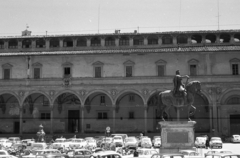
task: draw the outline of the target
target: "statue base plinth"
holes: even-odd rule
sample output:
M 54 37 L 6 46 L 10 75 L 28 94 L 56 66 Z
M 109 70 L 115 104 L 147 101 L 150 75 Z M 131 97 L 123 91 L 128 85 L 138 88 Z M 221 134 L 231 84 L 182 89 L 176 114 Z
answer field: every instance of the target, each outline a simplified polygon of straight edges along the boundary
M 194 125 L 197 123 L 194 121 L 166 121 L 162 122 L 158 122 L 161 126 L 161 139 L 162 143 L 160 149 L 160 153 L 176 153 L 180 150 L 191 149 L 193 149 L 194 145 Z

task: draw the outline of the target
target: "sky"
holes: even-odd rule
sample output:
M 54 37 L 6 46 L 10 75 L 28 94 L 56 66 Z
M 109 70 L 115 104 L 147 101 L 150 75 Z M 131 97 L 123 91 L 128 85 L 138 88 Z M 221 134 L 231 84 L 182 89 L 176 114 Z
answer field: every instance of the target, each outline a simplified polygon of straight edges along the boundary
M 114 33 L 117 29 L 122 33 L 134 32 L 136 29 L 139 33 L 152 32 L 181 31 L 206 30 L 219 30 L 240 29 L 240 0 L 0 0 L 0 13 L 1 17 L 0 30 L 0 36 L 19 36 L 28 26 L 28 30 L 32 31 L 32 35 L 47 35 L 74 34 L 93 34 Z

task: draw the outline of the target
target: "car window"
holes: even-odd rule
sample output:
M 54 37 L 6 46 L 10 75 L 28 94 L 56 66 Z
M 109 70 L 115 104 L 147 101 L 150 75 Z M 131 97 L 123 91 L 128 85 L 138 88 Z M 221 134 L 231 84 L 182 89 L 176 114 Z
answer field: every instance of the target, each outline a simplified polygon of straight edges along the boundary
M 240 158 L 238 156 L 234 155 L 232 155 L 231 158 Z
M 84 155 L 83 151 L 77 151 L 76 150 L 75 155 Z
M 92 152 L 86 151 L 85 150 L 85 155 L 90 155 L 91 153 Z

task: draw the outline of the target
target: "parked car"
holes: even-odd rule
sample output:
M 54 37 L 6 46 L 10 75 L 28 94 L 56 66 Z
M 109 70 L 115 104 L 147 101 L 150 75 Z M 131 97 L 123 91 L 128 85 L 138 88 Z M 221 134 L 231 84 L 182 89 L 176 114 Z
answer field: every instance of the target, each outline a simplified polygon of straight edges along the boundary
M 101 147 L 100 146 L 102 142 L 103 138 L 105 138 L 105 136 L 97 136 L 93 137 L 95 138 L 97 145 L 97 147 Z
M 113 139 L 113 143 L 115 143 L 115 146 L 118 147 L 123 147 L 124 145 L 123 137 L 121 136 L 114 136 Z
M 12 146 L 13 143 L 7 139 L 2 139 L 1 138 L 0 143 L 2 146 L 3 147 L 7 148 Z
M 39 154 L 41 155 L 36 155 L 36 157 L 34 158 L 68 158 L 70 157 L 66 154 Z
M 138 142 L 137 138 L 133 137 L 130 137 L 126 138 L 124 142 L 124 146 L 127 148 L 137 148 L 138 146 Z
M 153 142 L 152 140 L 153 144 L 153 148 L 154 146 L 156 148 L 161 146 L 161 137 L 157 137 L 153 138 Z
M 203 157 L 208 157 L 206 156 L 214 154 L 219 153 L 219 151 L 213 150 L 209 151 L 203 155 L 205 156 Z
M 110 158 L 108 157 L 113 158 L 122 158 L 122 156 L 118 153 L 114 151 L 102 151 L 95 153 L 91 154 L 89 158 Z
M 13 143 L 16 143 L 21 141 L 20 137 L 10 137 L 7 139 Z
M 86 147 L 87 143 L 84 139 L 80 138 L 76 138 L 76 139 L 70 141 L 69 143 L 69 147 L 72 148 L 77 149 Z
M 74 149 L 76 150 L 71 150 L 67 151 L 66 155 L 67 154 L 70 158 L 89 158 L 89 156 L 93 153 L 89 150 L 85 149 Z
M 32 143 L 35 143 L 35 140 L 33 139 L 24 139 L 23 138 L 22 143 L 27 146 L 31 146 Z
M 141 147 L 144 148 L 151 148 L 152 147 L 152 143 L 150 138 L 142 138 L 141 143 Z
M 69 143 L 66 142 L 66 138 L 57 138 L 53 144 L 52 142 L 52 148 L 54 149 L 65 148 L 69 147 Z
M 232 135 L 231 138 L 231 142 L 234 143 L 240 143 L 240 135 Z
M 154 149 L 150 149 L 140 148 L 142 149 L 137 149 L 138 155 L 139 157 L 150 158 L 151 158 L 152 155 L 157 154 L 159 154 L 157 153 L 159 152 Z
M 205 158 L 239 158 L 240 156 L 239 154 L 235 154 L 231 153 L 227 154 L 225 153 L 214 153 L 216 154 L 211 154 L 206 156 Z
M 87 139 L 86 142 L 87 143 L 86 146 L 92 148 L 96 148 L 97 147 L 97 143 L 95 139 Z
M 184 158 L 184 155 L 180 153 L 169 153 L 167 154 L 154 154 L 150 157 L 153 158 Z
M 206 143 L 207 139 L 206 137 L 196 137 L 195 142 L 195 147 L 200 148 L 207 148 L 207 147 Z
M 36 150 L 32 151 L 33 156 L 34 155 L 47 154 L 60 154 L 61 152 L 59 150 L 55 149 L 45 149 L 41 150 Z
M 47 148 L 47 144 L 45 143 L 33 143 L 31 146 L 31 150 L 42 150 Z
M 179 152 L 184 155 L 184 158 L 195 158 L 199 157 L 199 158 L 203 156 L 199 156 L 201 155 L 197 152 L 193 150 L 180 150 Z
M 15 156 L 9 154 L 8 151 L 4 150 L 0 150 L 0 158 L 19 158 Z
M 121 136 L 123 139 L 124 141 L 126 137 L 127 139 L 128 135 L 126 134 L 111 134 L 111 137 L 117 136 Z
M 219 137 L 213 137 L 210 139 L 209 146 L 211 148 L 222 148 L 222 143 L 223 145 L 221 138 Z

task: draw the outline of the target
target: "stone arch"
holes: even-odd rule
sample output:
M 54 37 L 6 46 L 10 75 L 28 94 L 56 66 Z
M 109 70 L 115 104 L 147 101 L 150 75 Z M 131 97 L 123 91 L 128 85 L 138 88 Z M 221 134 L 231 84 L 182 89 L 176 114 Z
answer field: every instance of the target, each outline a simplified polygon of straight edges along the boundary
M 26 99 L 27 98 L 31 95 L 34 94 L 39 93 L 45 96 L 48 100 L 50 104 L 50 106 L 52 102 L 50 101 L 52 101 L 46 92 L 40 91 L 32 91 L 28 93 L 22 100 L 21 104 L 23 104 Z
M 224 92 L 220 97 L 221 99 L 220 100 L 220 104 L 223 105 L 225 104 L 230 97 L 239 95 L 240 93 L 240 89 L 238 88 L 234 88 L 236 89 L 229 89 Z
M 135 93 L 140 96 L 140 97 L 142 100 L 145 106 L 146 104 L 146 100 L 145 99 L 140 92 L 136 91 L 138 90 L 128 89 L 130 90 L 124 90 L 119 93 L 116 97 L 115 102 L 114 100 L 114 104 L 115 106 L 118 99 L 122 94 L 127 93 Z
M 83 105 L 84 105 L 86 101 L 89 96 L 95 93 L 99 93 L 97 92 L 102 93 L 103 93 L 107 95 L 111 101 L 113 106 L 114 104 L 115 106 L 113 98 L 111 96 L 107 91 L 103 90 L 94 90 L 90 92 L 89 92 L 83 101 Z
M 84 102 L 82 100 L 79 96 L 79 94 L 77 92 L 69 90 L 66 90 L 58 92 L 53 98 L 52 101 L 53 104 L 59 96 L 65 93 L 71 93 L 77 96 L 77 97 L 80 101 L 80 102 L 82 106 Z
M 10 94 L 14 96 L 15 96 L 15 97 L 18 101 L 19 102 L 19 106 L 21 106 L 21 102 L 20 99 L 14 92 L 10 91 L 2 91 L 1 93 L 0 91 L 0 95 L 6 94 Z

